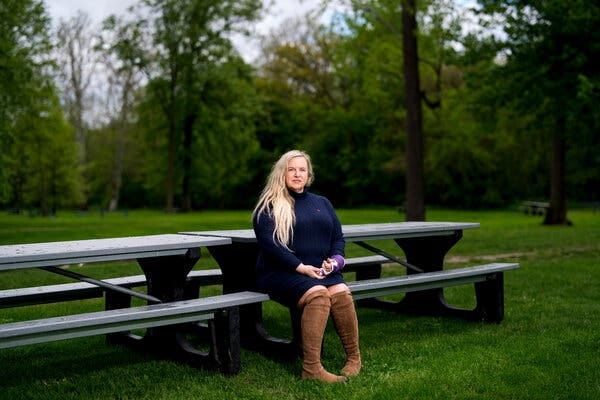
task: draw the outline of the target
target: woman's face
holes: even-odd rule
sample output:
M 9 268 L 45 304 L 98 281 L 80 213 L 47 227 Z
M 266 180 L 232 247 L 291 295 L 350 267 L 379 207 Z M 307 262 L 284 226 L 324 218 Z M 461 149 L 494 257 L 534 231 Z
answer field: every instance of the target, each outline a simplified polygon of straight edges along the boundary
M 298 193 L 303 192 L 308 180 L 308 163 L 305 157 L 298 156 L 291 159 L 288 163 L 286 174 L 286 184 L 287 188 Z

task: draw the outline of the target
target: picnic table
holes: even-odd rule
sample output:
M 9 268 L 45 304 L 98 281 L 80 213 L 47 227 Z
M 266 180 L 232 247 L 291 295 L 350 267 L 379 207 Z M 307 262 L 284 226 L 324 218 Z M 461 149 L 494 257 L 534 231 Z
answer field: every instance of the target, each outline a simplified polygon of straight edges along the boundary
M 525 201 L 521 204 L 525 214 L 530 215 L 545 215 L 548 211 L 550 207 L 550 202 L 529 201 Z
M 200 367 L 215 367 L 227 374 L 234 374 L 240 371 L 240 345 L 259 351 L 266 355 L 295 356 L 300 354 L 299 311 L 290 308 L 293 336 L 292 340 L 272 337 L 263 324 L 263 302 L 270 300 L 269 295 L 256 291 L 255 267 L 258 253 L 257 241 L 252 229 L 191 232 L 172 234 L 0 246 L 0 271 L 38 268 L 75 279 L 77 283 L 0 290 L 0 308 L 97 297 L 99 287 L 106 296 L 106 309 L 102 311 L 0 324 L 0 349 L 18 346 L 108 333 L 109 341 L 128 344 L 138 349 Z M 464 230 L 478 228 L 478 223 L 450 222 L 403 222 L 380 224 L 342 225 L 345 241 L 365 248 L 375 254 L 367 257 L 347 258 L 344 272 L 356 271 L 356 280 L 347 282 L 358 304 L 417 314 L 452 316 L 488 322 L 501 322 L 504 312 L 503 272 L 519 267 L 517 263 L 495 263 L 471 267 L 444 270 L 444 259 L 447 253 L 462 237 Z M 68 265 L 119 260 L 136 260 L 145 275 L 97 280 L 74 271 Z M 474 310 L 457 309 L 446 304 L 442 288 L 468 283 L 475 284 L 477 306 Z M 197 351 L 186 339 L 190 328 L 200 328 L 199 321 L 208 321 L 209 351 Z M 219 265 L 217 270 L 191 271 L 201 254 L 200 247 L 206 247 Z M 222 281 L 223 295 L 198 298 L 198 291 L 188 286 Z M 376 247 L 373 241 L 392 240 L 405 253 L 405 260 Z M 381 277 L 382 263 L 402 264 L 408 273 L 390 277 Z M 131 306 L 131 297 L 139 297 L 148 303 L 143 306 Z M 406 294 L 400 301 L 379 298 L 396 293 Z M 132 287 L 145 284 L 148 292 L 133 291 Z M 134 335 L 132 330 L 146 328 L 144 336 Z
M 482 302 L 486 309 L 484 317 L 498 321 L 502 319 L 503 311 L 502 293 L 498 293 L 502 286 L 501 274 L 503 270 L 515 268 L 518 264 L 502 265 L 498 264 L 482 266 L 477 270 L 471 269 L 454 275 L 443 271 L 445 254 L 462 238 L 464 230 L 478 228 L 480 223 L 450 222 L 401 222 L 352 225 L 342 225 L 345 241 L 356 244 L 384 257 L 391 262 L 397 262 L 407 267 L 407 275 L 423 278 L 416 284 L 405 279 L 395 282 L 385 281 L 380 278 L 381 265 L 356 274 L 362 285 L 351 286 L 352 294 L 367 300 L 363 304 L 419 314 L 448 315 L 470 318 L 482 316 L 478 311 L 456 309 L 446 304 L 441 286 L 466 282 L 479 282 L 494 280 L 493 297 Z M 247 290 L 256 290 L 255 268 L 258 252 L 256 237 L 252 229 L 191 232 L 179 232 L 183 234 L 220 237 L 229 239 L 232 243 L 221 246 L 209 247 L 209 251 L 221 268 L 223 275 L 223 293 L 231 293 Z M 241 339 L 243 345 L 272 355 L 296 354 L 298 350 L 298 337 L 291 340 L 272 337 L 263 326 L 262 303 L 240 307 Z M 406 261 L 366 243 L 379 240 L 392 240 L 404 251 Z M 407 292 L 401 302 L 391 304 L 373 297 L 380 293 L 387 293 L 394 288 Z M 483 286 L 477 299 L 486 297 L 484 293 Z M 293 324 L 298 322 L 291 309 Z M 500 274 L 500 280 L 494 279 Z M 297 325 L 293 331 L 299 331 Z M 498 309 L 491 312 L 490 308 Z
M 26 244 L 0 246 L 0 271 L 19 270 L 38 268 L 75 279 L 127 297 L 138 297 L 148 302 L 147 306 L 128 308 L 129 301 L 104 311 L 4 324 L 0 324 L 0 348 L 4 348 L 91 335 L 109 333 L 120 342 L 131 344 L 145 351 L 150 351 L 197 366 L 219 366 L 224 372 L 235 373 L 239 370 L 239 342 L 237 329 L 237 306 L 256 301 L 263 301 L 269 297 L 256 293 L 239 293 L 211 298 L 187 299 L 185 295 L 186 278 L 201 255 L 200 247 L 211 247 L 230 244 L 230 239 L 220 237 L 194 236 L 173 234 Z M 137 260 L 146 278 L 147 293 L 143 293 L 103 280 L 83 275 L 63 266 L 117 260 Z M 182 330 L 184 322 L 220 319 L 214 331 L 218 331 L 218 337 L 213 337 L 213 346 L 209 354 L 195 350 L 188 342 Z M 126 331 L 138 328 L 148 328 L 144 337 L 133 336 Z M 40 288 L 40 296 L 44 296 L 44 288 Z M 68 289 L 80 291 L 80 287 Z

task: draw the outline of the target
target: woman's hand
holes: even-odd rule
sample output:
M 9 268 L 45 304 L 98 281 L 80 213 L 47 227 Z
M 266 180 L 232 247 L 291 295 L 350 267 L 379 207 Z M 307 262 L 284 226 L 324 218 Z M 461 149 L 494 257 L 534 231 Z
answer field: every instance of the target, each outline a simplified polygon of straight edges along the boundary
M 326 276 L 321 274 L 321 269 L 315 267 L 311 265 L 306 265 L 302 263 L 296 267 L 296 271 L 299 273 L 303 274 L 316 279 L 322 279 Z
M 325 276 L 333 272 L 337 263 L 336 261 L 330 258 L 328 258 L 322 262 L 321 269 L 321 275 Z

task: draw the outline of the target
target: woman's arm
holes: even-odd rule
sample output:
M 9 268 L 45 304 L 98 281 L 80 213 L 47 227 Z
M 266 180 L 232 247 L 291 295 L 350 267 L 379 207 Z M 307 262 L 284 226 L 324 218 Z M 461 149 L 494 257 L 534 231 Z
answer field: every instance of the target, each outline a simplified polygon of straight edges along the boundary
M 303 263 L 295 256 L 293 252 L 282 245 L 276 242 L 273 236 L 274 228 L 274 222 L 271 216 L 263 212 L 263 213 L 255 217 L 253 221 L 254 230 L 259 248 L 267 257 L 275 262 L 275 266 L 292 271 L 295 271 L 298 266 Z
M 324 198 L 326 204 L 334 225 L 331 239 L 330 252 L 330 256 L 339 255 L 343 258 L 345 255 L 345 240 L 343 235 L 341 223 L 331 203 L 328 199 Z

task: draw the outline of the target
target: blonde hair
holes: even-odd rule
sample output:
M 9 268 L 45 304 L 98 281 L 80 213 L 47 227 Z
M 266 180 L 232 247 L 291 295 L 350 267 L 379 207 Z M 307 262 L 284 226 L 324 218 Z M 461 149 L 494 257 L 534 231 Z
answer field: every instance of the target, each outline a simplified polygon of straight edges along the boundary
M 286 185 L 286 175 L 289 161 L 297 157 L 303 157 L 307 160 L 308 174 L 307 186 L 310 186 L 314 179 L 312 164 L 310 157 L 307 153 L 299 150 L 291 150 L 282 155 L 272 168 L 266 184 L 260 196 L 257 204 L 253 212 L 253 218 L 259 219 L 262 213 L 266 213 L 273 218 L 275 226 L 273 233 L 273 240 L 280 243 L 284 247 L 289 249 L 289 245 L 293 239 L 293 232 L 292 228 L 295 223 L 294 204 L 294 199 L 290 194 Z

